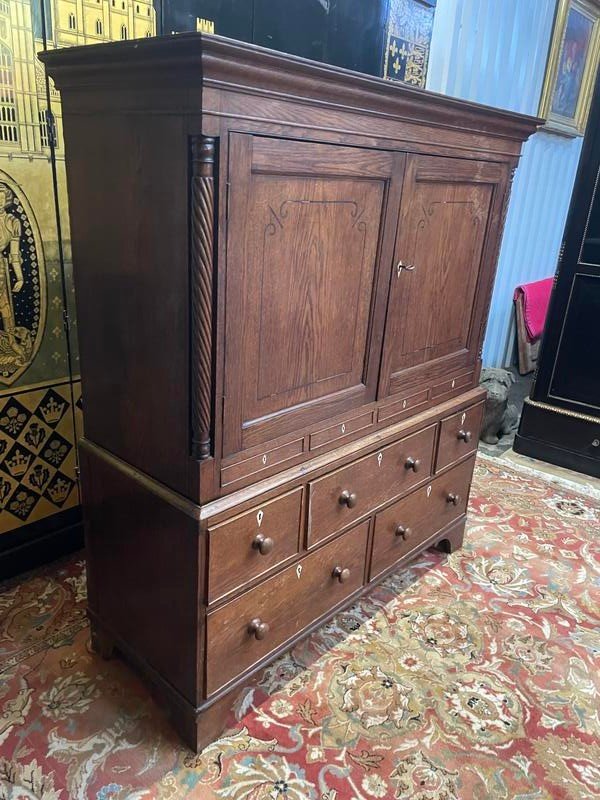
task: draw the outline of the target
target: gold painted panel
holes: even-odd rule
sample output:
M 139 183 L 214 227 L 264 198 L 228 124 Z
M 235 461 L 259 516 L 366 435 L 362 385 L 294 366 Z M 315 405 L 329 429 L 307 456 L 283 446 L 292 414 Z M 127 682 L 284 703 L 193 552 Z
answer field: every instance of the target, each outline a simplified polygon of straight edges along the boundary
M 82 431 L 81 404 L 68 205 L 60 95 L 47 80 L 36 53 L 44 49 L 156 35 L 156 13 L 151 0 L 0 0 L 0 534 L 78 505 L 79 493 L 76 477 L 76 442 Z M 56 163 L 57 214 L 51 164 L 53 155 Z

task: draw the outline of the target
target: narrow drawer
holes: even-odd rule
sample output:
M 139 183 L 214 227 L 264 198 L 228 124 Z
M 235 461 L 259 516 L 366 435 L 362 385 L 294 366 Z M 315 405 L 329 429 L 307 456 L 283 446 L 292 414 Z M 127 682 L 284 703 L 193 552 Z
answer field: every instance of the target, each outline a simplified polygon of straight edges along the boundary
M 351 434 L 365 429 L 369 427 L 373 424 L 373 412 L 369 411 L 343 421 L 316 432 L 310 436 L 310 450 L 314 450 L 324 445 L 345 437 Z
M 207 616 L 207 693 L 213 693 L 304 629 L 363 585 L 368 529 L 366 521 L 339 538 L 280 572 L 219 609 Z
M 309 542 L 312 546 L 386 502 L 403 493 L 431 474 L 434 438 L 436 425 L 403 439 L 330 474 L 311 482 L 309 486 Z
M 425 389 L 421 391 L 406 397 L 401 397 L 393 402 L 379 408 L 378 415 L 378 420 L 383 421 L 388 420 L 401 415 L 406 414 L 410 411 L 413 415 L 422 406 L 426 405 L 429 399 L 429 389 Z
M 440 436 L 436 461 L 436 472 L 470 453 L 476 451 L 483 416 L 484 404 L 480 403 L 472 407 L 442 420 L 440 428 Z
M 447 525 L 465 513 L 474 464 L 474 458 L 460 464 L 376 515 L 370 573 L 371 579 L 376 577 L 387 568 L 406 556 Z
M 209 541 L 208 554 L 209 571 L 208 584 L 208 601 L 212 602 L 276 566 L 297 553 L 299 548 L 302 487 L 266 503 L 208 530 Z
M 235 463 L 223 467 L 221 471 L 221 485 L 226 486 L 256 474 L 257 481 L 260 477 L 260 473 L 276 465 L 280 464 L 303 453 L 305 439 L 301 438 L 269 450 Z
M 473 371 L 465 374 L 459 375 L 454 378 L 446 380 L 433 386 L 432 391 L 432 398 L 438 398 L 459 389 L 464 388 L 471 387 L 473 383 L 474 373 Z

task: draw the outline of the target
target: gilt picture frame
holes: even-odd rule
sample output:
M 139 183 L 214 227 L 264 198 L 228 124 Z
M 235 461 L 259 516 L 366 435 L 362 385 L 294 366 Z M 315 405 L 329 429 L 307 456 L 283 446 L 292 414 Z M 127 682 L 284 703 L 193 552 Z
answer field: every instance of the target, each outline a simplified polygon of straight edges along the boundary
M 600 54 L 600 3 L 596 0 L 558 0 L 557 7 L 538 115 L 546 119 L 546 129 L 572 137 L 583 135 L 585 131 Z

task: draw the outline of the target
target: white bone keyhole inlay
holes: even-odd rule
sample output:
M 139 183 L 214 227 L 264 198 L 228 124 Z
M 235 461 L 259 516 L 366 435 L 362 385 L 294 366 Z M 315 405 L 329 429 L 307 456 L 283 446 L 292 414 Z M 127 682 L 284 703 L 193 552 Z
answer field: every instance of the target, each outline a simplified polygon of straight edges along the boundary
M 453 379 L 452 382 L 451 387 L 452 389 L 455 388 L 455 379 Z
M 259 510 L 256 516 L 258 527 L 260 527 L 264 516 L 264 514 L 263 509 Z
M 381 465 L 383 458 L 383 454 L 380 452 L 377 457 L 378 466 L 381 467 Z
M 266 465 L 267 461 L 267 456 L 265 453 L 262 457 L 262 461 L 263 465 Z
M 407 400 L 405 399 L 402 404 L 402 408 L 405 409 L 407 404 Z
M 345 423 L 342 423 L 341 427 L 341 431 L 343 435 L 344 434 L 346 430 L 346 428 Z
M 428 499 L 431 495 L 432 489 L 432 487 L 430 484 L 427 488 L 426 492 Z
M 463 425 L 465 421 L 466 417 L 466 413 L 463 413 L 461 417 L 461 425 Z
M 296 568 L 296 570 L 297 578 L 300 579 L 301 578 L 302 570 L 303 568 L 301 564 L 298 564 Z

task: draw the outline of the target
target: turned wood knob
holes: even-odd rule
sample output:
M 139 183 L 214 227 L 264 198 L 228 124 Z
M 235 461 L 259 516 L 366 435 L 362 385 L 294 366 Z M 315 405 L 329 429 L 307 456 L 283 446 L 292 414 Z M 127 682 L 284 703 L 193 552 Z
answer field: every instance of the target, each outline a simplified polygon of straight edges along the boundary
M 345 505 L 349 508 L 355 508 L 357 501 L 357 495 L 349 490 L 343 490 L 339 498 L 340 504 Z
M 466 431 L 461 429 L 457 434 L 457 438 L 458 440 L 462 440 L 466 443 L 470 442 L 472 438 L 472 434 L 470 431 Z
M 408 457 L 405 463 L 405 467 L 408 471 L 412 469 L 416 474 L 419 471 L 421 464 L 420 459 L 416 459 L 412 457 Z
M 249 624 L 247 629 L 249 634 L 254 636 L 258 640 L 263 640 L 268 633 L 270 628 L 268 624 L 264 622 L 259 618 L 254 618 Z
M 395 535 L 402 538 L 403 540 L 407 540 L 412 534 L 412 530 L 410 527 L 406 527 L 400 524 L 395 528 Z
M 350 570 L 347 568 L 343 568 L 336 566 L 332 573 L 332 578 L 337 578 L 340 583 L 344 583 L 349 579 L 350 575 Z
M 460 495 L 452 493 L 448 493 L 447 498 L 447 502 L 452 504 L 456 506 L 461 502 L 461 498 Z
M 274 541 L 271 537 L 266 537 L 262 534 L 257 534 L 254 539 L 252 543 L 252 547 L 257 550 L 258 550 L 261 555 L 267 555 L 273 550 L 274 546 Z

